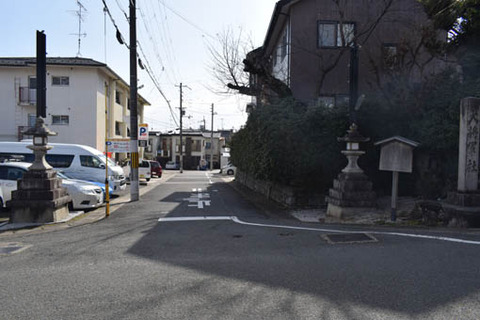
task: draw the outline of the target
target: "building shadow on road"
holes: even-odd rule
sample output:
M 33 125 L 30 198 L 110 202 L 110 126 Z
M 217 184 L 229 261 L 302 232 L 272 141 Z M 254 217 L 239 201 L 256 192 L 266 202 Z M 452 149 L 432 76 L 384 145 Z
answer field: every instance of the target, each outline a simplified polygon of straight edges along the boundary
M 456 247 L 452 244 L 414 239 L 398 239 L 391 237 L 381 237 L 379 243 L 330 245 L 317 232 L 279 229 L 240 225 L 230 221 L 189 221 L 185 222 L 161 222 L 151 229 L 134 245 L 128 250 L 129 254 L 160 263 L 165 263 L 218 277 L 236 280 L 283 292 L 300 293 L 320 297 L 333 304 L 351 318 L 358 316 L 349 314 L 351 306 L 358 305 L 418 316 L 474 294 L 478 294 L 478 281 L 462 277 L 460 273 L 453 273 L 449 270 L 462 270 L 464 259 L 455 258 L 470 255 L 475 259 L 472 263 L 480 264 L 472 246 Z M 160 201 L 180 201 L 189 197 L 191 193 L 175 193 Z M 177 212 L 173 211 L 168 216 L 188 216 L 184 209 Z M 229 288 L 224 288 L 224 296 L 217 299 L 229 299 Z M 444 251 L 437 250 L 439 245 L 445 247 Z

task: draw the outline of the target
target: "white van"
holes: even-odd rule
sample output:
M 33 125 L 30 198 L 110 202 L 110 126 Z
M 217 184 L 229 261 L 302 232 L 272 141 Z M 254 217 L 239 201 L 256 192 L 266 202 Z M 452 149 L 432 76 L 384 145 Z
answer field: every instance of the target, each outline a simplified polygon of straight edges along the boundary
M 114 194 L 118 193 L 126 188 L 126 180 L 121 167 L 98 150 L 88 146 L 83 145 L 69 144 L 52 143 L 48 145 L 54 147 L 46 154 L 46 161 L 57 170 L 65 173 L 72 178 L 83 180 L 100 182 L 105 183 L 105 173 L 106 161 L 108 161 L 108 172 L 109 182 Z M 34 153 L 26 147 L 33 142 L 0 142 L 0 158 L 10 158 L 13 156 L 24 156 L 22 161 L 29 162 L 34 162 Z
M 140 159 L 139 162 L 139 166 L 138 171 L 139 179 L 145 179 L 148 183 L 151 179 L 151 165 L 149 161 Z M 132 180 L 131 179 L 130 175 L 131 167 L 130 159 L 127 159 L 121 163 L 121 166 L 125 176 L 128 180 Z

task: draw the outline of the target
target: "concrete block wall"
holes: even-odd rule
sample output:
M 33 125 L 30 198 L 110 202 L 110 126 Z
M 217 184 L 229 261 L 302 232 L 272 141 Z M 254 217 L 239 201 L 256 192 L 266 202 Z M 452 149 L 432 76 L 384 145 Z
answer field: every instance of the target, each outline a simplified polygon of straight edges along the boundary
M 291 208 L 300 207 L 320 207 L 325 205 L 325 195 L 324 194 L 309 192 L 288 186 L 281 185 L 266 181 L 256 179 L 252 176 L 237 169 L 236 177 L 236 181 L 242 185 L 264 196 L 268 199 L 287 207 Z

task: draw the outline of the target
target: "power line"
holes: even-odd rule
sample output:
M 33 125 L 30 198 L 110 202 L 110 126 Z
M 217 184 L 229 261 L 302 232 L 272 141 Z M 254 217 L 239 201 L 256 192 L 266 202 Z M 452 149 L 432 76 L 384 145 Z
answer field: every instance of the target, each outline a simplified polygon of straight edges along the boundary
M 161 89 L 159 85 L 158 81 L 153 74 L 152 69 L 148 60 L 139 41 L 137 41 L 137 45 L 139 48 L 144 60 L 146 64 L 144 66 L 140 59 L 139 59 L 139 63 L 144 70 L 146 71 L 154 85 L 160 93 L 167 103 L 173 118 L 174 122 L 178 125 L 171 106 L 169 101 Z M 112 23 L 116 29 L 117 34 L 116 35 L 119 42 L 129 48 L 124 39 L 107 5 L 105 0 L 102 0 L 104 7 L 105 12 L 108 14 Z M 139 53 L 137 51 L 137 58 L 139 58 Z M 119 8 L 126 14 L 121 7 Z
M 143 50 L 143 49 L 139 42 L 138 45 L 140 52 L 144 58 L 145 62 L 145 70 L 149 76 L 153 83 L 164 99 L 166 101 L 172 115 L 174 121 L 177 126 L 178 126 L 178 124 L 174 115 L 174 113 L 169 101 L 161 89 L 158 83 L 158 81 L 151 71 L 150 63 L 149 62 Z
M 116 35 L 117 41 L 121 44 L 126 46 L 128 50 L 129 49 L 130 49 L 122 35 L 111 13 L 107 5 L 105 0 L 102 0 L 104 7 L 105 12 L 107 13 L 110 19 L 116 30 Z
M 160 0 L 160 1 L 163 5 L 165 7 L 171 11 L 173 13 L 190 25 L 196 29 L 200 31 L 207 36 L 213 39 L 217 40 L 216 37 L 215 37 L 211 35 L 206 31 L 202 28 L 197 25 L 188 19 L 183 16 L 179 13 L 167 5 L 166 5 L 164 0 Z

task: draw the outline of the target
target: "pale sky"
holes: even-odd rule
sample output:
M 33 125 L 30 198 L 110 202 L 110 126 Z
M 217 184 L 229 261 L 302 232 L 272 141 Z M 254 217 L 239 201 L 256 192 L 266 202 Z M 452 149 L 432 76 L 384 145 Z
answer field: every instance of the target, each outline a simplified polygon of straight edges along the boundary
M 228 28 L 239 30 L 250 38 L 256 48 L 262 45 L 275 4 L 277 0 L 137 0 L 137 36 L 148 62 L 163 92 L 169 101 L 178 121 L 179 107 L 179 91 L 178 86 L 180 82 L 192 89 L 184 89 L 184 105 L 187 117 L 184 117 L 184 128 L 198 128 L 205 117 L 207 129 L 211 127 L 211 104 L 215 103 L 215 112 L 214 129 L 239 129 L 246 121 L 245 105 L 250 99 L 244 96 L 223 96 L 214 94 L 206 88 L 217 85 L 208 69 L 210 58 L 207 43 L 215 41 L 216 34 L 221 33 Z M 36 53 L 36 30 L 44 30 L 47 37 L 47 57 L 76 57 L 78 52 L 78 13 L 79 7 L 76 0 L 0 0 L 0 14 L 1 38 L 0 57 L 34 57 Z M 129 84 L 129 50 L 117 42 L 113 24 L 107 14 L 105 33 L 103 5 L 102 0 L 79 0 L 85 9 L 82 22 L 80 56 L 104 62 Z M 139 85 L 145 85 L 138 92 L 153 105 L 145 110 L 146 121 L 153 130 L 162 131 L 176 128 L 167 104 L 150 79 L 147 73 L 138 68 Z M 128 15 L 128 0 L 106 0 L 107 5 L 127 44 L 129 40 L 129 28 L 124 12 Z

